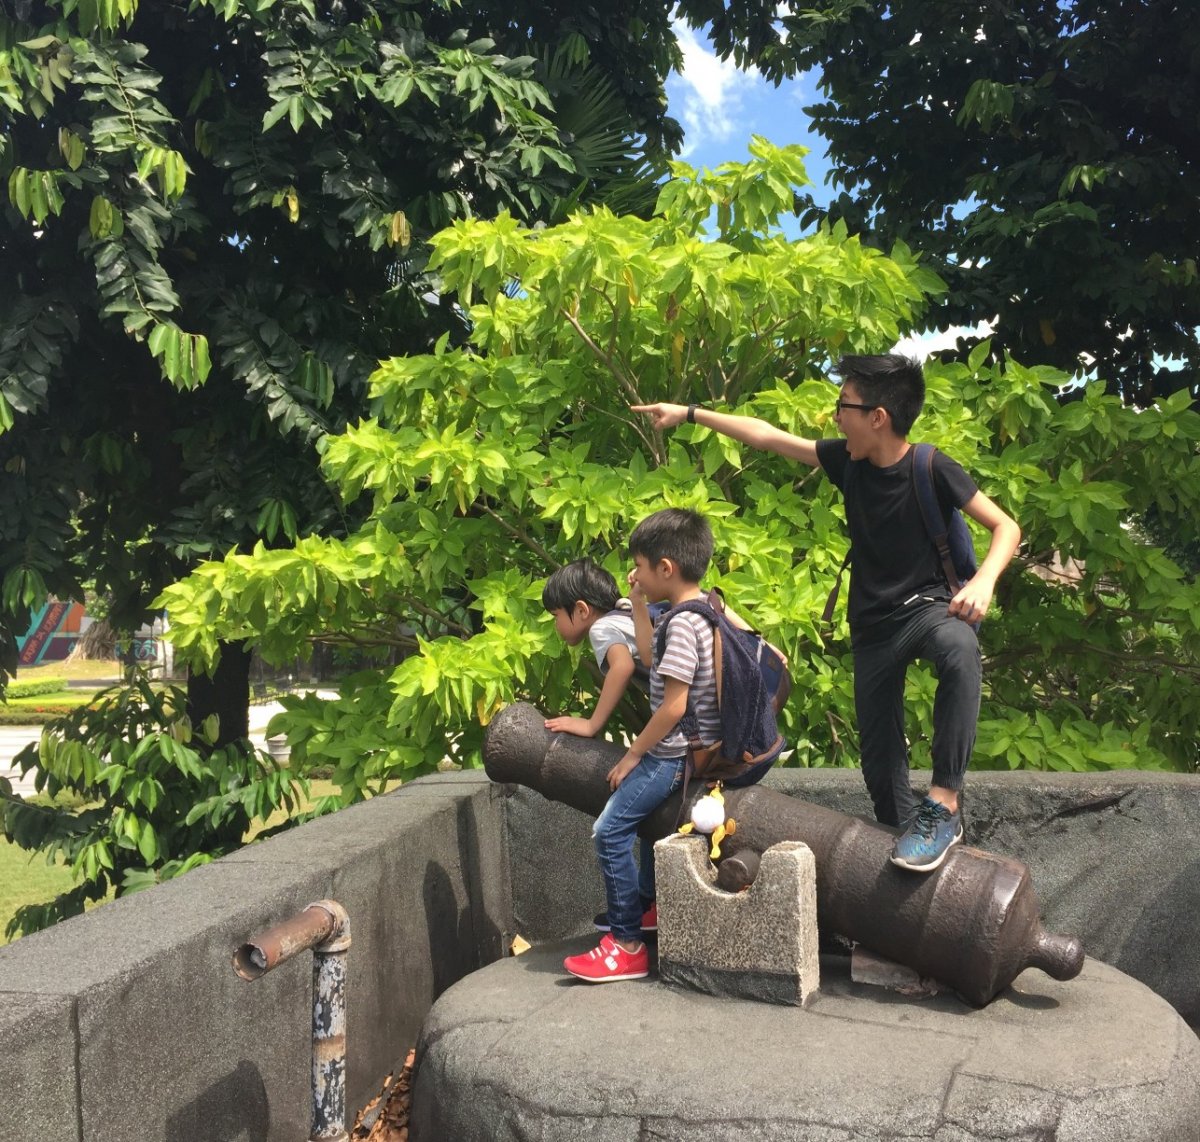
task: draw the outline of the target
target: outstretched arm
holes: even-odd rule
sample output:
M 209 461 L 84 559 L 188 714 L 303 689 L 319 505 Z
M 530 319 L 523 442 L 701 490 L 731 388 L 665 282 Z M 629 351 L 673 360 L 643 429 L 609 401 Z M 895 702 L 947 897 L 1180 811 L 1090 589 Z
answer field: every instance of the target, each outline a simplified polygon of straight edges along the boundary
M 635 672 L 635 665 L 632 655 L 625 645 L 616 644 L 609 647 L 606 656 L 607 671 L 595 709 L 589 719 L 575 716 L 560 716 L 547 719 L 544 724 L 547 729 L 553 732 L 565 732 L 576 736 L 593 737 L 603 729 L 619 702 Z
M 977 492 L 962 508 L 963 512 L 987 528 L 993 534 L 987 555 L 971 580 L 962 587 L 949 604 L 949 613 L 969 622 L 978 622 L 985 616 L 990 606 L 997 580 L 1014 555 L 1021 540 L 1021 531 L 1016 522 L 993 501 L 981 492 Z
M 694 414 L 694 422 L 758 449 L 775 453 L 814 467 L 818 465 L 816 442 L 786 432 L 758 418 L 717 412 L 697 405 Z M 654 430 L 673 428 L 687 419 L 688 406 L 668 403 L 631 406 L 631 411 L 649 414 Z

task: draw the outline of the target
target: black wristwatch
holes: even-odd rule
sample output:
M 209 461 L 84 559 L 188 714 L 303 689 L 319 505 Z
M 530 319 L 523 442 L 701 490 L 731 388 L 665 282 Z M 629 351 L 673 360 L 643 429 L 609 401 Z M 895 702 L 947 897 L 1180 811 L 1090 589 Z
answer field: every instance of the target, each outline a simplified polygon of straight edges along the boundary
M 688 405 L 686 417 L 687 422 L 694 424 L 695 422 L 695 415 L 698 405 L 694 403 Z

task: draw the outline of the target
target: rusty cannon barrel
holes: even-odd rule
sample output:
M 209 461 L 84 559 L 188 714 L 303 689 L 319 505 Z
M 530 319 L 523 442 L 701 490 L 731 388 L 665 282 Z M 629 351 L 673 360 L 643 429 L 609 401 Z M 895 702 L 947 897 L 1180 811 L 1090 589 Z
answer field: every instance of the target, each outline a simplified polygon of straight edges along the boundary
M 1059 981 L 1074 978 L 1082 968 L 1085 951 L 1077 938 L 1047 933 L 1042 926 L 1029 870 L 1022 862 L 957 845 L 940 868 L 926 875 L 900 869 L 889 863 L 894 834 L 879 826 L 758 786 L 724 791 L 727 814 L 737 820 L 737 850 L 761 853 L 783 840 L 802 840 L 813 852 L 816 861 L 818 925 L 826 931 L 835 932 L 951 988 L 972 1005 L 984 1006 L 1028 967 L 1036 967 Z M 593 816 L 600 813 L 609 797 L 606 775 L 623 753 L 619 745 L 546 731 L 543 714 L 528 703 L 517 703 L 503 710 L 489 726 L 484 745 L 485 770 L 494 781 L 521 784 Z M 680 794 L 674 795 L 643 824 L 642 834 L 654 840 L 671 834 L 680 818 Z

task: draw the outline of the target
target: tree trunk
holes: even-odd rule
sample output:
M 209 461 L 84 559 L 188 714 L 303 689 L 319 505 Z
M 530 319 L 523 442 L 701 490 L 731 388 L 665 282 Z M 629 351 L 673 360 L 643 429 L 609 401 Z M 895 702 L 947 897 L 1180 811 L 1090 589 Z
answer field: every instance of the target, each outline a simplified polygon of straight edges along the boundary
M 116 658 L 117 632 L 106 618 L 92 623 L 81 635 L 68 656 L 68 661 L 87 660 L 108 660 Z
M 251 653 L 244 643 L 222 642 L 219 665 L 212 677 L 189 670 L 187 688 L 189 717 L 195 726 L 215 712 L 219 717 L 220 723 L 216 744 L 218 748 L 249 736 L 248 708 L 250 695 L 249 680 Z

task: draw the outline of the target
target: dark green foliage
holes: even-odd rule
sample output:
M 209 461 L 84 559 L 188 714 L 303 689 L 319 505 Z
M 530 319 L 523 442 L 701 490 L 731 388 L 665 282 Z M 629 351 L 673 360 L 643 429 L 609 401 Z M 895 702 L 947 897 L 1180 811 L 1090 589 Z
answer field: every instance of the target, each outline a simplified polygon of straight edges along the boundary
M 154 595 L 206 557 L 353 530 L 368 509 L 344 507 L 317 468 L 325 438 L 370 413 L 365 381 L 380 359 L 430 351 L 444 333 L 461 343 L 468 331 L 462 310 L 426 267 L 429 235 L 456 219 L 508 211 L 530 224 L 557 218 L 570 203 L 609 197 L 647 212 L 666 148 L 678 144 L 679 128 L 664 116 L 663 80 L 674 49 L 665 6 L 643 23 L 633 3 L 590 9 L 570 2 L 496 6 L 484 0 L 38 0 L 0 3 L 0 684 L 15 668 L 15 635 L 47 594 L 82 599 L 84 586 L 107 599 L 113 626 L 130 630 L 147 618 Z M 248 695 L 243 656 L 226 646 L 211 686 L 193 676 L 187 701 L 196 726 L 220 710 L 203 747 L 192 751 L 171 735 L 188 726 L 155 698 L 116 694 L 100 713 L 71 716 L 24 765 L 37 765 L 52 788 L 110 784 L 103 804 L 74 815 L 11 805 L 5 826 L 21 846 L 65 851 L 83 882 L 77 890 L 17 923 L 27 929 L 82 909 L 84 902 L 170 874 L 241 843 L 247 821 L 288 802 L 285 778 L 267 771 L 239 737 Z M 127 754 L 135 793 L 101 761 Z M 136 803 L 153 788 L 155 806 Z
M 1112 393 L 1141 406 L 1184 387 L 1198 393 L 1200 286 L 1196 261 L 1200 243 L 1200 125 L 1194 105 L 1200 82 L 1200 23 L 1192 6 L 1163 0 L 903 0 L 885 5 L 852 0 L 828 0 L 784 16 L 789 45 L 800 67 L 819 69 L 826 100 L 809 109 L 819 132 L 829 140 L 835 183 L 843 192 L 829 211 L 886 248 L 899 238 L 925 253 L 949 286 L 932 316 L 940 329 L 997 317 L 995 343 L 1023 361 L 1048 363 L 1072 372 L 1093 369 Z
M 380 358 L 428 350 L 444 332 L 465 336 L 462 314 L 425 268 L 428 235 L 455 218 L 509 210 L 529 223 L 557 216 L 567 202 L 633 194 L 645 210 L 664 147 L 678 142 L 678 127 L 663 117 L 662 80 L 674 50 L 664 9 L 643 25 L 633 7 L 592 11 L 569 4 L 517 7 L 404 0 L 318 4 L 308 0 L 197 0 L 192 4 L 47 1 L 0 8 L 0 238 L 5 303 L 0 309 L 0 469 L 0 605 L 5 633 L 23 628 L 27 606 L 47 596 L 81 597 L 83 584 L 110 595 L 116 625 L 137 626 L 156 592 L 206 555 L 353 527 L 316 468 L 321 439 L 367 412 L 365 380 Z

